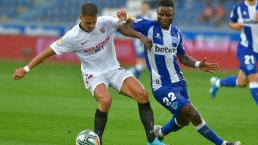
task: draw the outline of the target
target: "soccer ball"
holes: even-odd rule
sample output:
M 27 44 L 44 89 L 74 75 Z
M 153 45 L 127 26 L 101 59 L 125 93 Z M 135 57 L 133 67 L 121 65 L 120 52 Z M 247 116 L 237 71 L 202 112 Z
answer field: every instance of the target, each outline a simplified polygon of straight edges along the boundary
M 76 140 L 76 145 L 100 145 L 100 140 L 98 135 L 94 132 L 90 130 L 85 130 L 81 132 L 80 132 L 77 137 Z

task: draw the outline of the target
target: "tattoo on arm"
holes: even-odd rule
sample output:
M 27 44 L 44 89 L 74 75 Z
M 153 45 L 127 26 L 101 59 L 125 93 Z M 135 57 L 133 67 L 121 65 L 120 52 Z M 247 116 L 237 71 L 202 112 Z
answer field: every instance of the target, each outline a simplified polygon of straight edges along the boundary
M 177 56 L 179 60 L 180 63 L 185 65 L 189 67 L 195 68 L 195 64 L 196 60 L 190 56 L 186 54 L 182 55 L 179 55 Z

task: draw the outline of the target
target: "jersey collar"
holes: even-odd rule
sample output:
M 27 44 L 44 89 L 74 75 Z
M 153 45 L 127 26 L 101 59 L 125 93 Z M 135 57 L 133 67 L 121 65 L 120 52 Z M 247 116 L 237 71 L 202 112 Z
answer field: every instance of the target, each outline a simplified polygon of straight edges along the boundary
M 79 23 L 79 26 L 80 30 L 84 31 L 86 33 L 90 33 L 92 32 L 87 32 L 81 25 L 81 23 Z M 93 31 L 94 31 L 94 30 L 93 29 Z
M 168 30 L 163 28 L 160 26 L 160 28 L 166 31 L 171 32 L 172 26 L 172 25 L 171 23 Z

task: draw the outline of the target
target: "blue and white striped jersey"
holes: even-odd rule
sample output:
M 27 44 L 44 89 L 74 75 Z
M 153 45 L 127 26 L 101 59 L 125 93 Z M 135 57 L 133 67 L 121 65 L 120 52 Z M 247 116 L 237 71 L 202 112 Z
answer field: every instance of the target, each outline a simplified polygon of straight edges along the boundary
M 144 57 L 144 44 L 138 39 L 134 39 L 134 46 L 136 54 L 136 56 L 142 58 L 140 57 Z M 147 14 L 143 16 L 142 15 L 138 15 L 137 14 L 136 19 L 151 19 L 151 16 Z
M 163 86 L 170 85 L 174 83 L 179 82 L 184 79 L 183 75 L 177 63 L 177 55 L 185 55 L 185 50 L 182 44 L 182 37 L 180 31 L 175 27 L 171 25 L 169 30 L 166 30 L 161 27 L 156 20 L 139 19 L 134 22 L 134 29 L 139 32 L 140 32 L 149 38 L 153 40 L 153 48 L 150 50 L 145 49 L 145 53 L 146 63 L 151 74 L 152 86 L 153 90 L 156 90 Z
M 243 23 L 244 25 L 244 27 L 242 31 L 240 36 L 241 38 L 240 44 L 245 47 L 250 48 L 255 52 L 257 52 L 258 54 L 258 15 L 258 3 L 256 0 L 256 5 L 254 6 L 250 6 L 246 1 L 236 5 L 233 9 L 230 17 L 232 22 L 237 23 Z

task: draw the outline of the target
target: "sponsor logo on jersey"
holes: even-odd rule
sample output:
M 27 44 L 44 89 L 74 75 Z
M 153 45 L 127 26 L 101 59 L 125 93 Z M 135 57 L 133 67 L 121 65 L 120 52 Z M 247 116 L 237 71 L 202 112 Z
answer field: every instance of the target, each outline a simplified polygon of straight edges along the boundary
M 110 37 L 107 37 L 106 39 L 95 46 L 88 48 L 84 49 L 84 53 L 94 53 L 95 52 L 96 53 L 104 49 L 104 45 L 109 41 Z
M 177 53 L 177 52 L 176 48 L 160 47 L 156 45 L 155 46 L 155 50 L 154 48 L 155 52 L 160 52 L 164 53 L 173 54 Z

